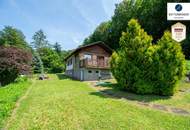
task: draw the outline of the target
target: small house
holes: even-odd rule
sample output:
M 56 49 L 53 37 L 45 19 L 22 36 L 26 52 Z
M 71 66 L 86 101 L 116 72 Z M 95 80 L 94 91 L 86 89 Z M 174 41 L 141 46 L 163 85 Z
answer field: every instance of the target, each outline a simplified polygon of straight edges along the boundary
M 85 45 L 74 50 L 70 55 L 65 58 L 66 64 L 66 70 L 65 74 L 68 76 L 78 80 L 85 81 L 97 80 L 102 79 L 109 79 L 112 77 L 111 74 L 109 60 L 110 62 L 110 57 L 112 53 L 112 49 L 102 42 L 95 42 L 97 43 L 93 43 L 86 45 Z

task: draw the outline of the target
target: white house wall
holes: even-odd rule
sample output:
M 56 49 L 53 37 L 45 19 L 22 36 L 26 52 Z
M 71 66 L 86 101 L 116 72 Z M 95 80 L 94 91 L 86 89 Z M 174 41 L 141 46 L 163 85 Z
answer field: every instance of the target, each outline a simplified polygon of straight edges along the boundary
M 72 70 L 73 68 L 73 64 L 68 66 L 67 65 L 66 70 Z

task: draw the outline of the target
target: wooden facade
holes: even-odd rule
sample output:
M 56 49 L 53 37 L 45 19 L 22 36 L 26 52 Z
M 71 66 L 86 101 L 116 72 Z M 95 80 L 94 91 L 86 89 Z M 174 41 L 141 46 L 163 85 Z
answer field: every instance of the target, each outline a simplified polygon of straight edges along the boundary
M 68 64 L 66 68 L 66 74 L 76 79 L 83 80 L 96 80 L 100 78 L 104 78 L 103 79 L 107 78 L 111 78 L 110 66 L 109 63 L 110 57 L 112 53 L 112 50 L 103 43 L 101 42 L 96 42 L 98 43 L 93 43 L 89 45 L 88 45 L 78 48 L 69 55 L 66 59 L 66 61 Z

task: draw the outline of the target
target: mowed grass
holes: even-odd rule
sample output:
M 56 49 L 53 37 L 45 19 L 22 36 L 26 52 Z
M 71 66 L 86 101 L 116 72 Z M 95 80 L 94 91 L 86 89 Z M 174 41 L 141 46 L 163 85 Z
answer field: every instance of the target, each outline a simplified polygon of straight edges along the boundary
M 122 91 L 125 96 L 126 95 L 129 99 L 133 99 L 135 101 L 141 101 L 149 103 L 158 104 L 160 104 L 172 107 L 180 108 L 190 112 L 190 83 L 188 83 L 184 81 L 180 81 L 177 87 L 178 91 L 172 96 L 166 96 L 148 95 L 140 95 L 125 91 Z M 110 91 L 119 92 L 120 92 L 119 88 L 116 86 L 118 85 L 116 81 L 114 80 L 108 80 L 106 81 L 111 83 L 110 84 L 104 85 L 101 86 L 108 90 Z
M 16 101 L 23 95 L 30 84 L 28 81 L 24 81 L 26 82 L 13 83 L 8 85 L 4 87 L 0 87 L 0 130 L 2 127 L 4 122 L 11 113 L 15 106 Z
M 178 90 L 179 88 L 178 92 L 176 92 L 173 96 L 169 97 L 168 96 L 165 100 L 162 96 L 159 100 L 157 97 L 157 100 L 153 100 L 154 103 L 158 103 L 171 106 L 177 107 L 183 109 L 184 109 L 190 112 L 190 83 L 189 83 L 182 81 L 181 81 L 178 86 Z
M 127 129 L 136 130 L 186 130 L 190 129 L 190 117 L 186 116 L 181 116 L 158 111 L 147 108 L 139 107 L 130 102 L 124 100 L 105 97 L 98 93 L 93 89 L 87 85 L 87 83 L 72 80 L 61 76 L 51 75 L 49 80 L 41 81 L 36 81 L 27 97 L 22 101 L 15 116 L 11 122 L 8 129 L 13 130 L 19 130 L 23 129 L 32 130 L 94 130 L 129 130 Z

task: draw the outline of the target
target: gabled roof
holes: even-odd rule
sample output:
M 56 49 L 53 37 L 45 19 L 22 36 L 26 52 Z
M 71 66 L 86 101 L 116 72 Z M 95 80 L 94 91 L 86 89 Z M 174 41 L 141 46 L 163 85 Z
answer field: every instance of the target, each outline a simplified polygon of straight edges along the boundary
M 113 50 L 103 42 L 101 41 L 97 41 L 99 42 L 96 42 L 82 46 L 77 48 L 73 51 L 72 50 L 71 54 L 70 54 L 63 60 L 66 60 L 72 56 L 74 54 L 85 48 L 96 45 L 98 45 L 105 49 L 107 52 L 111 54 Z

